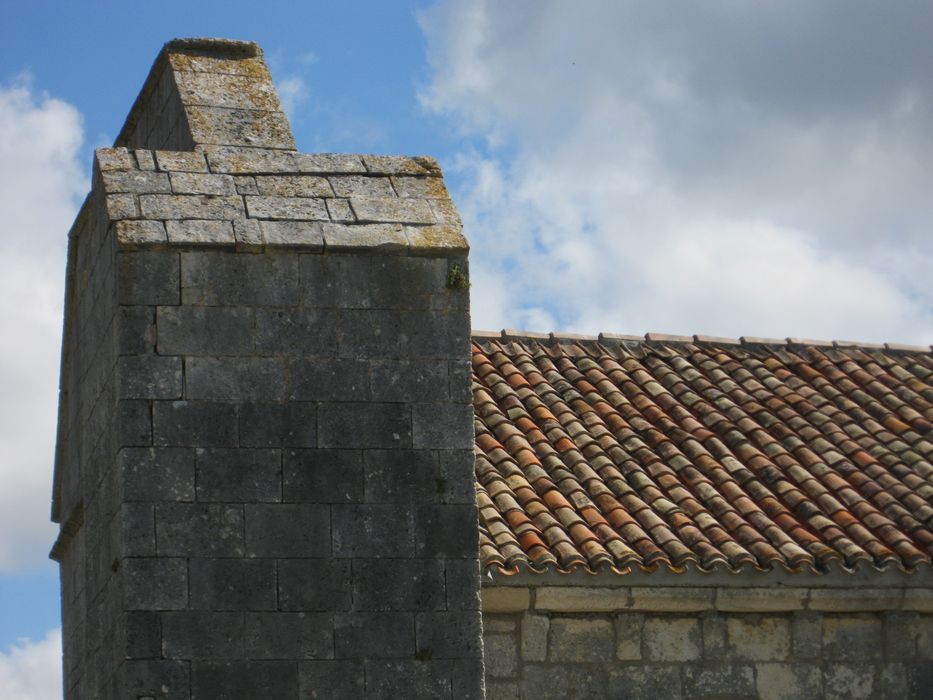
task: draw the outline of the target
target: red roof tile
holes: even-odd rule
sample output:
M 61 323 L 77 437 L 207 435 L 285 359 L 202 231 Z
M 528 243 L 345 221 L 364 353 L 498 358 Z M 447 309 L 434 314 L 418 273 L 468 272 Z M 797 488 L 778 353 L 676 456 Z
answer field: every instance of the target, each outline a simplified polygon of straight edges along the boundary
M 486 567 L 559 571 L 669 567 L 677 571 L 689 563 L 701 569 L 749 567 L 826 570 L 832 563 L 849 570 L 861 564 L 910 570 L 933 562 L 933 354 L 922 349 L 887 349 L 795 340 L 773 345 L 754 338 L 742 344 L 698 337 L 694 341 L 661 337 L 643 343 L 603 335 L 601 341 L 570 337 L 515 337 L 475 336 L 473 350 L 477 490 L 482 561 Z

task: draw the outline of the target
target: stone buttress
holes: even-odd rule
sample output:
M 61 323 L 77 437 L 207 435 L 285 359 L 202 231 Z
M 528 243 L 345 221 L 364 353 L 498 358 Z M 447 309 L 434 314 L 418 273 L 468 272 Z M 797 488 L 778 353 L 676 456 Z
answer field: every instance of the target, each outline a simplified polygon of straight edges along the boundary
M 257 45 L 222 40 L 175 40 L 159 56 L 114 148 L 96 151 L 92 189 L 70 233 L 53 518 L 62 528 L 51 555 L 61 564 L 65 698 L 483 698 L 483 681 L 469 356 L 468 245 L 434 159 L 299 153 Z

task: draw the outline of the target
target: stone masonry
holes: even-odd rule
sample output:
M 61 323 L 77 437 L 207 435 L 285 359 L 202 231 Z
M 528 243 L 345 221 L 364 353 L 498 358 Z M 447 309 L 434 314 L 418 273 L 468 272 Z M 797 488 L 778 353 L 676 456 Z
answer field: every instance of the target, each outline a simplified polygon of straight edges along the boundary
M 51 555 L 61 563 L 66 698 L 480 698 L 484 697 L 470 388 L 467 243 L 435 160 L 418 158 L 298 153 L 257 46 L 238 42 L 182 39 L 164 47 L 115 147 L 96 152 L 92 190 L 70 234 L 60 409 L 53 516 L 62 529 Z
M 562 700 L 569 697 L 642 699 L 757 698 L 764 700 L 834 699 L 840 700 L 928 698 L 933 684 L 933 591 L 929 588 L 877 588 L 683 587 L 643 586 L 617 587 L 541 585 L 529 586 L 483 586 L 485 668 L 489 700 Z

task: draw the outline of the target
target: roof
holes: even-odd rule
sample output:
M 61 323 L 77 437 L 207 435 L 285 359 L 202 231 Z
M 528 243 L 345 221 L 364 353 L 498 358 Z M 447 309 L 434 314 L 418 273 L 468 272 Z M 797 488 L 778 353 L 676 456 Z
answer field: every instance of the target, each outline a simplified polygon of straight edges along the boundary
M 870 567 L 910 572 L 932 563 L 933 545 L 933 359 L 930 347 L 853 345 L 796 340 L 601 336 L 597 338 L 515 335 L 473 334 L 473 380 L 481 557 L 484 567 L 506 573 L 524 571 L 650 571 L 659 568 L 713 570 L 853 571 Z

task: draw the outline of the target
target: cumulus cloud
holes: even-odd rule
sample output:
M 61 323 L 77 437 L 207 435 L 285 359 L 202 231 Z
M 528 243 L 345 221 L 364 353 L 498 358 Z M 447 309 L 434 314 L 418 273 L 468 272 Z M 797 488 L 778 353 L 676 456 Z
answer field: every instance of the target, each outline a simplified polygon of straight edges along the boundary
M 55 629 L 48 632 L 44 639 L 36 642 L 25 639 L 9 647 L 6 652 L 0 651 L 0 697 L 10 700 L 55 700 L 61 698 L 61 629 Z
M 54 527 L 48 522 L 55 433 L 64 274 L 67 233 L 81 199 L 89 188 L 77 156 L 83 139 L 81 117 L 73 106 L 35 91 L 25 77 L 10 85 L 0 87 L 0 213 L 2 217 L 4 251 L 0 261 L 0 351 L 0 485 L 0 574 L 26 569 L 44 560 L 54 538 Z
M 447 165 L 473 246 L 474 326 L 625 332 L 659 331 L 732 335 L 795 336 L 930 343 L 933 339 L 933 177 L 933 77 L 923 68 L 933 62 L 933 45 L 927 40 L 933 9 L 905 3 L 883 8 L 867 3 L 674 3 L 596 2 L 573 5 L 559 1 L 503 3 L 450 0 L 421 14 L 433 76 L 420 95 L 425 108 L 452 119 L 471 145 Z

